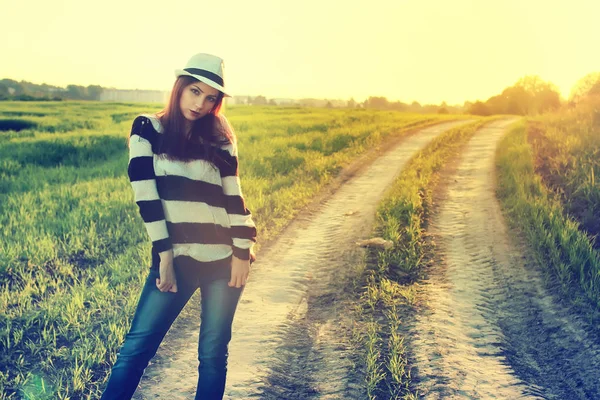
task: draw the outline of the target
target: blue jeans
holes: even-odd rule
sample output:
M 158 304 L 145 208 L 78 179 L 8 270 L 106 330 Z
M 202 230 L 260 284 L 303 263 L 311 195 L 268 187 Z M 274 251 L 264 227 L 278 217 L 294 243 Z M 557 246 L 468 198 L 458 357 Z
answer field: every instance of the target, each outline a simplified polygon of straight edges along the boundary
M 177 293 L 159 291 L 154 280 L 160 275 L 157 268 L 151 268 L 142 291 L 131 326 L 112 369 L 110 377 L 101 399 L 105 400 L 130 399 L 135 391 L 143 373 L 150 360 L 155 354 L 163 338 L 178 315 L 198 287 L 201 291 L 201 321 L 198 347 L 199 375 L 195 399 L 222 399 L 225 386 L 228 351 L 228 344 L 231 338 L 231 327 L 235 311 L 243 288 L 228 287 L 229 279 L 204 277 L 191 269 L 180 269 L 175 266 L 178 288 Z

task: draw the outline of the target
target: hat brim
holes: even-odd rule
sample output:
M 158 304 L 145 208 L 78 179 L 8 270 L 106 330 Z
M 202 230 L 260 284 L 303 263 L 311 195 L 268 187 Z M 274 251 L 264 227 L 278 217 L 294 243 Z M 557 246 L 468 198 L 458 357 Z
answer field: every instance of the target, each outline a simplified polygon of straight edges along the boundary
M 182 75 L 185 75 L 190 76 L 214 88 L 218 90 L 224 94 L 224 97 L 233 97 L 225 91 L 224 87 L 213 81 L 203 76 L 193 74 L 181 69 L 176 69 L 175 72 L 175 76 L 178 77 Z

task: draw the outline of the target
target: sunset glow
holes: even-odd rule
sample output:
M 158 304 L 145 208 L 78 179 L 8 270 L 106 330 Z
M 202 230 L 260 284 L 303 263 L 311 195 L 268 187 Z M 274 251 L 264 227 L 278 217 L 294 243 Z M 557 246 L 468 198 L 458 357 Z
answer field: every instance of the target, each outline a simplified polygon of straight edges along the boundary
M 208 2 L 187 2 L 123 1 L 85 2 L 72 0 L 50 1 L 0 1 L 2 12 L 0 77 L 62 86 L 96 84 L 107 87 L 169 90 L 174 80 L 173 70 L 182 66 L 195 52 L 211 52 L 225 58 L 227 85 L 235 95 L 263 95 L 267 97 L 354 99 L 360 102 L 369 96 L 385 96 L 389 99 L 407 102 L 462 104 L 466 100 L 488 99 L 523 76 L 534 74 L 554 83 L 566 97 L 575 82 L 588 73 L 600 70 L 600 54 L 597 50 L 599 2 L 591 0 L 554 1 L 546 0 L 511 0 L 496 2 L 483 0 L 359 1 L 306 0 L 301 2 L 228 0 Z

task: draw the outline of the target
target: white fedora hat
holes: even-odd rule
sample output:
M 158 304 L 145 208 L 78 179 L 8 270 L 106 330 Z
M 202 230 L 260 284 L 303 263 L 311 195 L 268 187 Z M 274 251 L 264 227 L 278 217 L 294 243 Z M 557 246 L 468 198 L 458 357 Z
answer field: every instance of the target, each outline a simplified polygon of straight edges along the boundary
M 226 98 L 232 96 L 225 91 L 224 82 L 224 61 L 219 57 L 205 53 L 198 53 L 191 57 L 183 69 L 176 69 L 175 72 L 176 77 L 183 75 L 187 75 L 193 77 L 206 84 L 222 92 Z

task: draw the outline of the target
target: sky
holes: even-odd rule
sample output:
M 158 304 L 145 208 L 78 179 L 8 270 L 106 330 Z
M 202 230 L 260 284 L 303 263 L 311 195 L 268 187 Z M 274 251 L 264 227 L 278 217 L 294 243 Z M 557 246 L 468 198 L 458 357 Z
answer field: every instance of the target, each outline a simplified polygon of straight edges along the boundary
M 0 0 L 0 77 L 61 86 L 94 84 L 125 89 L 170 90 L 175 80 L 174 69 L 183 68 L 192 55 L 200 51 L 215 54 L 225 59 L 225 87 L 235 95 L 262 95 L 268 98 L 318 98 L 363 100 L 369 96 L 381 96 L 406 102 L 462 104 L 466 101 L 484 100 L 499 93 L 525 75 L 536 75 L 555 84 L 565 97 L 577 81 L 588 73 L 600 71 L 600 53 L 598 49 L 600 0 L 383 0 L 225 0 L 167 1 L 109 0 L 97 1 L 75 0 Z

